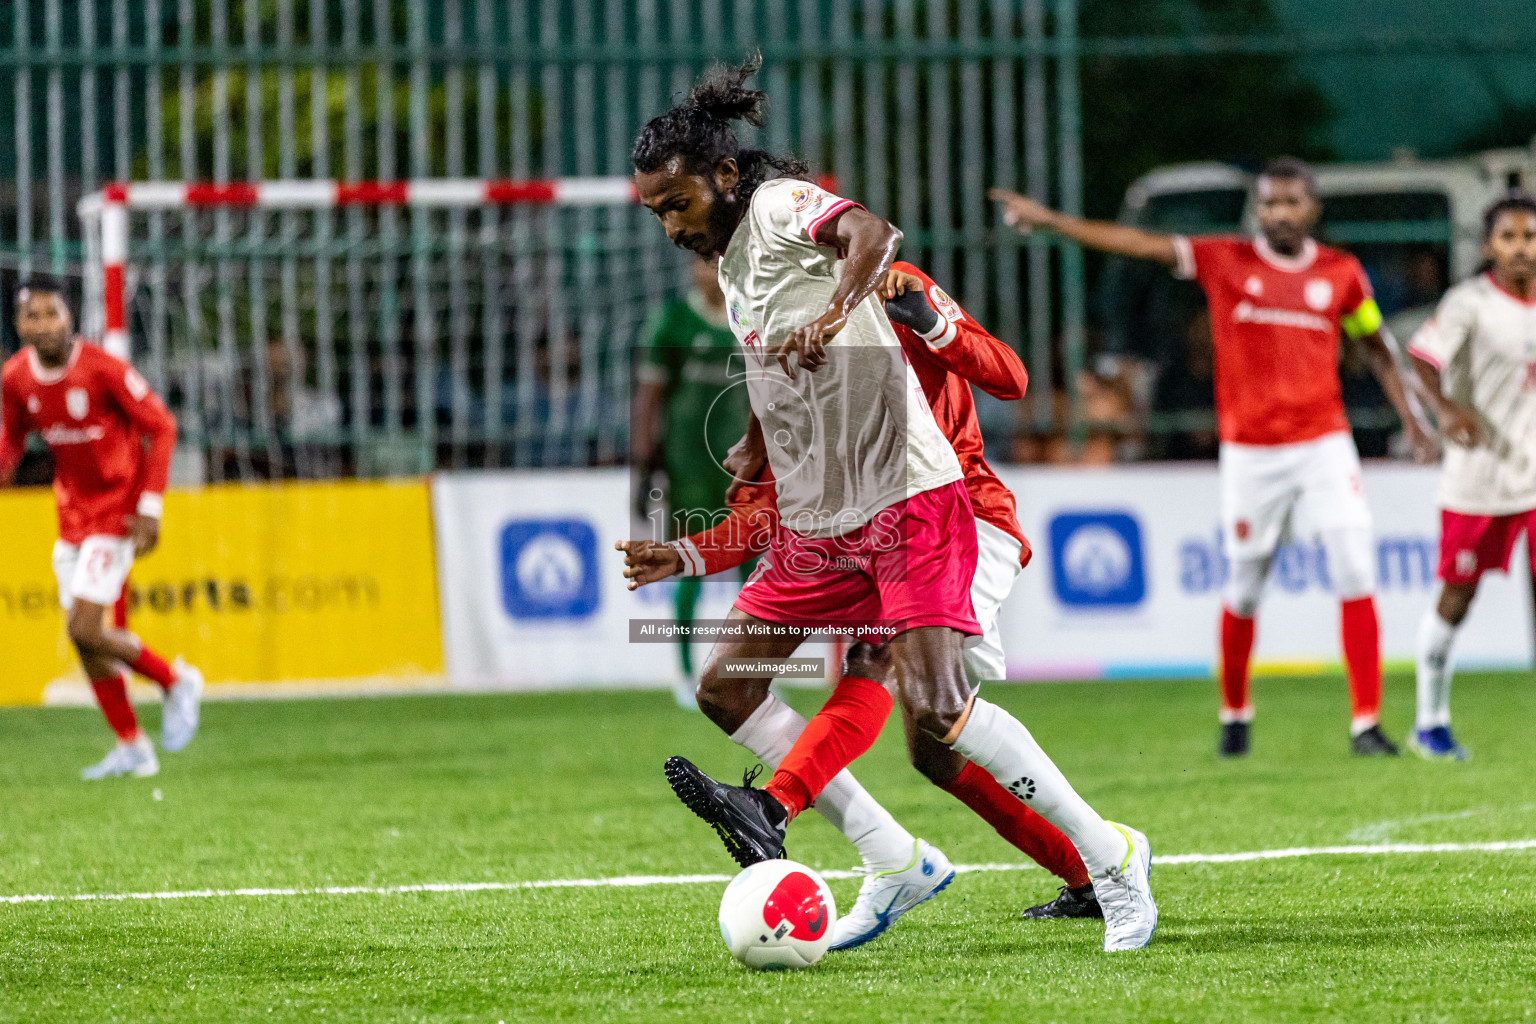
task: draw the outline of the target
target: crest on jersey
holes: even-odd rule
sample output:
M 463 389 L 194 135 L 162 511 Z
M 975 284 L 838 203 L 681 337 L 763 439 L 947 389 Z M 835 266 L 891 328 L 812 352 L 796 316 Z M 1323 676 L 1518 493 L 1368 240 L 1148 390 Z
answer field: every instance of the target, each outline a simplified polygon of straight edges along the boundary
M 802 212 L 821 202 L 822 194 L 818 189 L 806 186 L 792 188 L 789 197 L 789 206 L 793 212 Z
M 1333 296 L 1333 288 L 1330 282 L 1325 279 L 1315 278 L 1307 281 L 1304 287 L 1304 300 L 1309 307 L 1320 312 L 1326 310 L 1330 304 Z
M 89 411 L 89 398 L 88 393 L 84 388 L 75 387 L 68 390 L 65 396 L 66 409 L 71 417 L 78 420 L 85 418 Z
M 1250 275 L 1245 282 L 1244 287 L 1244 291 L 1249 295 L 1255 297 L 1261 297 L 1263 290 L 1263 283 L 1261 278 L 1256 275 Z
M 27 408 L 29 413 L 35 415 L 40 411 L 41 404 L 37 396 L 33 395 L 27 397 Z
M 739 308 L 735 303 L 731 303 L 728 310 L 728 317 L 733 327 L 741 327 L 748 326 Z
M 962 311 L 956 302 L 938 285 L 934 285 L 929 291 L 929 297 L 937 311 L 949 322 L 959 322 L 962 318 Z

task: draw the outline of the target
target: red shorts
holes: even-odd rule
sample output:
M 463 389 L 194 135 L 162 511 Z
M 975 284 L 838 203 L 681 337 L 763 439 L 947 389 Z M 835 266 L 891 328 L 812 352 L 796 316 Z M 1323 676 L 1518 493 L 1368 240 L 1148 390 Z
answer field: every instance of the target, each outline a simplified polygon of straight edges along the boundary
M 961 481 L 920 493 L 879 511 L 866 525 L 837 537 L 807 538 L 780 526 L 759 565 L 738 596 L 735 608 L 766 621 L 815 629 L 836 629 L 862 640 L 881 644 L 904 630 L 926 626 L 946 626 L 972 636 L 983 632 L 975 617 L 970 593 L 977 562 L 976 527 L 970 499 Z
M 1475 583 L 1484 572 L 1496 570 L 1507 573 L 1513 548 L 1522 530 L 1526 531 L 1528 547 L 1536 535 L 1536 510 L 1497 516 L 1465 514 L 1441 509 L 1442 528 L 1438 577 L 1448 584 L 1461 585 Z M 1536 547 L 1532 547 L 1532 566 L 1536 571 Z

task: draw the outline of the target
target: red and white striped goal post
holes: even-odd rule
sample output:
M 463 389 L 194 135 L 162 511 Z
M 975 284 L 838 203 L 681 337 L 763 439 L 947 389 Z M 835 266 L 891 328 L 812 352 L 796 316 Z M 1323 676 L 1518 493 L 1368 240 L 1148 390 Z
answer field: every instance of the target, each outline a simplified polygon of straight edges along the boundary
M 321 179 L 222 183 L 162 181 L 111 184 L 83 198 L 76 207 L 90 239 L 94 233 L 93 221 L 99 220 L 101 290 L 104 315 L 101 343 L 106 350 L 126 360 L 129 350 L 125 297 L 130 211 L 171 211 L 193 208 L 228 208 L 290 210 L 393 206 L 448 209 L 511 205 L 562 206 L 605 206 L 637 202 L 633 181 L 620 175 L 519 181 L 480 179 L 419 179 L 389 182 L 348 182 Z

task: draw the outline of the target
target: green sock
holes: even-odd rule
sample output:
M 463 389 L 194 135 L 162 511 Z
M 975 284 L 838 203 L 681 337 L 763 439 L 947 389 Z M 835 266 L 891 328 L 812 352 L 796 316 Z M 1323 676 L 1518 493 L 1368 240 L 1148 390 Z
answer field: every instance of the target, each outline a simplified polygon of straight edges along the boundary
M 700 593 L 701 580 L 697 577 L 685 577 L 678 581 L 675 594 L 676 617 L 680 623 L 691 623 Z M 693 670 L 690 639 L 684 637 L 679 640 L 679 654 L 681 670 L 688 678 L 693 678 Z

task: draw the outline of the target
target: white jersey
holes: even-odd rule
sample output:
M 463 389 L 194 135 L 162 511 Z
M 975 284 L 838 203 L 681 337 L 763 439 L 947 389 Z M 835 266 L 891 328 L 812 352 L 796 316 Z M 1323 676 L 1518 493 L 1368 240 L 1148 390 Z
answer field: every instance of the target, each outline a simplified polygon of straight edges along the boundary
M 816 232 L 827 220 L 855 204 L 799 179 L 776 179 L 759 186 L 721 261 L 718 270 L 733 332 L 746 350 L 748 396 L 762 429 L 776 483 L 781 522 L 799 534 L 817 537 L 838 535 L 864 525 L 879 510 L 914 495 L 963 478 L 955 453 L 937 424 L 877 296 L 870 295 L 854 309 L 843 329 L 828 343 L 827 363 L 814 373 L 799 368 L 793 381 L 765 351 L 826 312 L 844 266 L 839 254 L 813 240 Z
M 1472 449 L 1447 441 L 1438 499 L 1444 509 L 1474 515 L 1503 515 L 1536 509 L 1536 301 L 1526 301 L 1506 292 L 1486 273 L 1457 285 L 1444 296 L 1435 315 L 1413 338 L 1408 351 L 1440 369 L 1445 396 L 1476 410 L 1484 434 L 1481 443 Z

